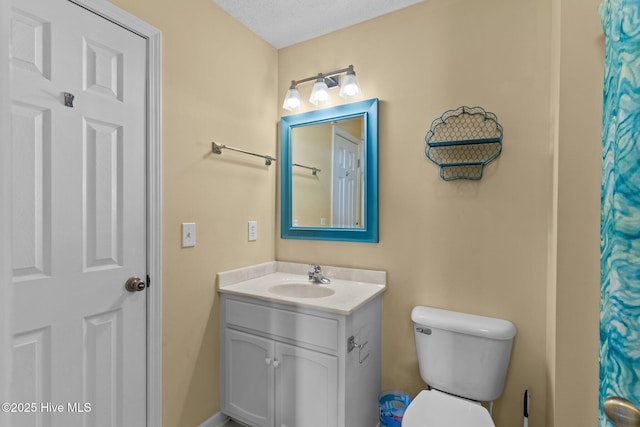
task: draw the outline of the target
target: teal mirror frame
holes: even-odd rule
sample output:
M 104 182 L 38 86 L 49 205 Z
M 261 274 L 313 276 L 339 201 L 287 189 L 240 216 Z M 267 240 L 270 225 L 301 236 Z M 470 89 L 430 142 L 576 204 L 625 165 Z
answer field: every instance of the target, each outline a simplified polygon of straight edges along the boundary
M 373 99 L 282 117 L 280 122 L 281 140 L 280 152 L 281 166 L 281 238 L 286 239 L 321 240 L 362 242 L 375 243 L 379 242 L 378 228 L 378 99 Z M 351 118 L 363 115 L 364 123 L 364 208 L 364 228 L 292 227 L 292 130 L 297 127 Z

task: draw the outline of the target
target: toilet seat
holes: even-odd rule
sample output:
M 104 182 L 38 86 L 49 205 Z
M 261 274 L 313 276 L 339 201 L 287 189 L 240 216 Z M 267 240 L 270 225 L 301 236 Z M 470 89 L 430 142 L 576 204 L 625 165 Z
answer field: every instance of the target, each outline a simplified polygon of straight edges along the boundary
M 402 422 L 402 427 L 496 427 L 488 411 L 478 403 L 435 390 L 422 390 L 409 405 L 404 414 Z

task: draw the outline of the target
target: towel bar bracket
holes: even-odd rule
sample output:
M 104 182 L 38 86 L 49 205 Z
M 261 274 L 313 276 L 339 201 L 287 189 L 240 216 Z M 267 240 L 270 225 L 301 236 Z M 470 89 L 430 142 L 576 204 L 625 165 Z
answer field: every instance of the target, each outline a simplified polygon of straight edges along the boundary
M 357 348 L 358 350 L 358 359 L 360 364 L 364 363 L 365 360 L 369 357 L 370 353 L 367 353 L 363 358 L 361 354 L 361 353 L 364 348 L 368 343 L 368 341 L 363 342 L 365 343 L 359 344 L 355 342 L 355 337 L 351 335 L 348 339 L 347 344 L 347 351 L 350 352 Z

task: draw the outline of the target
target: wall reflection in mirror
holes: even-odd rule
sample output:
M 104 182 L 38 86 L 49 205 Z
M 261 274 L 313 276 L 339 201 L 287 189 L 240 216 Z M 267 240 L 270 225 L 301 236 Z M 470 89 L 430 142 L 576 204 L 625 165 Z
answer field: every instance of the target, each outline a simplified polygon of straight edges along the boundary
M 283 238 L 334 240 L 349 240 L 377 242 L 377 100 L 374 99 L 285 117 L 281 120 L 282 194 L 281 222 Z

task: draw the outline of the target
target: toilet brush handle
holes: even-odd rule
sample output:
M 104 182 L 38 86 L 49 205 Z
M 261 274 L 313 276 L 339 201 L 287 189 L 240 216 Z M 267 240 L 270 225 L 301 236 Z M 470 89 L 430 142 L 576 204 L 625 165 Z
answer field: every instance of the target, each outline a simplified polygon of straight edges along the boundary
M 529 403 L 530 398 L 529 393 L 527 389 L 526 388 L 524 392 L 523 405 L 523 411 L 524 421 L 523 425 L 524 427 L 528 427 L 528 423 L 529 407 L 530 401 Z

